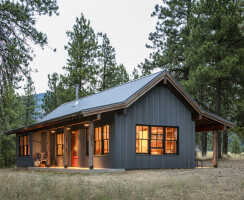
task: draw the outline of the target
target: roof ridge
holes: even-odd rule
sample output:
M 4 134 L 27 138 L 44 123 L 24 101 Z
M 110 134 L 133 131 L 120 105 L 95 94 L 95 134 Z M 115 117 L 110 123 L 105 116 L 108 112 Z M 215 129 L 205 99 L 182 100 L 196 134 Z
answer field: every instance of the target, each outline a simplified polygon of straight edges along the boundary
M 84 99 L 100 93 L 113 89 L 117 87 L 121 87 L 120 86 L 128 84 L 139 80 L 153 75 L 158 74 L 156 73 L 160 74 L 168 70 L 163 69 L 165 70 L 158 71 L 160 72 L 156 72 L 152 74 L 151 74 L 135 79 L 119 85 L 115 86 L 111 88 L 109 88 L 105 90 L 89 95 L 78 99 L 78 100 L 73 100 L 62 104 L 59 106 L 67 105 L 65 104 L 71 103 L 76 101 L 80 101 L 82 99 Z

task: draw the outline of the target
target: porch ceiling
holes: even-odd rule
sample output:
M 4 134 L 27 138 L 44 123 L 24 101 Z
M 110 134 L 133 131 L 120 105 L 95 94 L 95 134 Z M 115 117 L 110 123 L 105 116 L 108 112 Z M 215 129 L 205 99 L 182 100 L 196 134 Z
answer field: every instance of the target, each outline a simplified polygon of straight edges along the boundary
M 215 131 L 224 130 L 226 129 L 226 125 L 223 123 L 217 122 L 216 120 L 210 119 L 206 117 L 203 116 L 201 119 L 197 119 L 195 122 L 195 132 L 204 132 Z

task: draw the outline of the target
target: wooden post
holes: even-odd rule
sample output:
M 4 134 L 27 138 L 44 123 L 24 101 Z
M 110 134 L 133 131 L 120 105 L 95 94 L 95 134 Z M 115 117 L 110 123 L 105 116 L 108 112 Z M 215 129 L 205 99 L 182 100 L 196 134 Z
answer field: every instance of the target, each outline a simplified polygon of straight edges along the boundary
M 93 148 L 94 142 L 93 143 L 94 136 L 93 138 L 94 128 L 94 123 L 93 121 L 89 121 L 89 169 L 93 169 Z
M 64 168 L 68 168 L 68 131 L 67 126 L 64 126 Z
M 217 168 L 218 164 L 218 133 L 217 131 L 213 131 L 213 164 L 214 168 Z
M 47 153 L 46 158 L 46 166 L 48 166 L 49 168 L 50 164 L 50 131 L 49 129 L 46 133 L 46 155 Z

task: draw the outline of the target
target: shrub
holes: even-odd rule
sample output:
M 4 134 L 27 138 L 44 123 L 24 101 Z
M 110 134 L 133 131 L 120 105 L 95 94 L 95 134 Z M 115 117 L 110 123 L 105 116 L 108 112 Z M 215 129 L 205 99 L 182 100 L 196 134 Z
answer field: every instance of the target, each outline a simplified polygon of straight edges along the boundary
M 233 138 L 231 145 L 232 151 L 231 149 L 231 153 L 236 154 L 241 154 L 242 153 L 240 140 L 239 140 L 238 136 L 235 135 Z

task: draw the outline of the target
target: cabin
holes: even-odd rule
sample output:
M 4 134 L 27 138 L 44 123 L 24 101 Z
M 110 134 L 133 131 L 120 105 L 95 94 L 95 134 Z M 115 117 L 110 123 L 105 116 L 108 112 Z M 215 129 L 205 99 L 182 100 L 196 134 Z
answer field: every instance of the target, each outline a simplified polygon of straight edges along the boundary
M 42 167 L 83 168 L 96 169 L 100 168 L 111 169 L 147 169 L 170 168 L 195 168 L 195 134 L 198 132 L 206 132 L 213 131 L 214 143 L 214 157 L 213 161 L 214 167 L 217 167 L 217 144 L 218 146 L 217 134 L 221 131 L 227 128 L 233 128 L 235 124 L 214 114 L 204 111 L 166 70 L 164 70 L 118 86 L 63 104 L 43 118 L 37 123 L 6 132 L 6 134 L 16 134 L 16 163 L 18 167 Z

